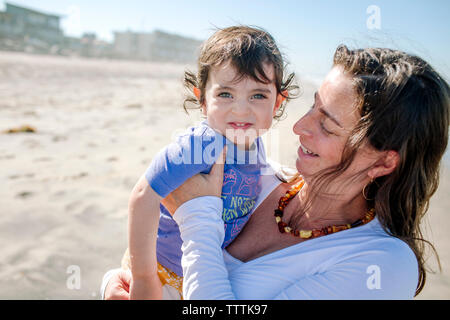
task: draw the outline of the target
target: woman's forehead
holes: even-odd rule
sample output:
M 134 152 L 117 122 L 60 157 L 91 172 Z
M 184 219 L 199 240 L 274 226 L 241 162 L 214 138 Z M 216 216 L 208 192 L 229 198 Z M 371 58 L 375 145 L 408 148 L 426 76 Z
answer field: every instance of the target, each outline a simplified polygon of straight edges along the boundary
M 341 67 L 334 67 L 328 74 L 319 89 L 316 96 L 316 102 L 320 104 L 324 109 L 341 123 L 343 127 L 353 127 L 359 119 L 359 114 L 357 106 L 357 96 L 354 88 L 352 79 L 342 71 Z

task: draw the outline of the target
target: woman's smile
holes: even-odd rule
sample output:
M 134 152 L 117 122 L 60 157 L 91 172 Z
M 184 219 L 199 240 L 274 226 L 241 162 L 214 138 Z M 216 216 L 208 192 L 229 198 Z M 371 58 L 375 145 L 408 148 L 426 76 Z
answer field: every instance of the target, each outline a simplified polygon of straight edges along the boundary
M 306 147 L 301 144 L 300 145 L 298 151 L 298 155 L 302 157 L 305 156 L 316 157 L 320 156 L 319 155 L 306 148 Z

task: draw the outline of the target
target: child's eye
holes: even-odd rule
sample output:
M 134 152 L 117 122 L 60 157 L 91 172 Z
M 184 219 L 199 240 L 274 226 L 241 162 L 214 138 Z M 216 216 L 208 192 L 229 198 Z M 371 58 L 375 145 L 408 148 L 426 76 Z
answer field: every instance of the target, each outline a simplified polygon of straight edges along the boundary
M 252 96 L 252 99 L 265 99 L 266 97 L 265 95 L 261 94 L 256 94 Z
M 232 98 L 232 95 L 230 93 L 226 92 L 222 92 L 218 94 L 219 97 L 228 98 Z

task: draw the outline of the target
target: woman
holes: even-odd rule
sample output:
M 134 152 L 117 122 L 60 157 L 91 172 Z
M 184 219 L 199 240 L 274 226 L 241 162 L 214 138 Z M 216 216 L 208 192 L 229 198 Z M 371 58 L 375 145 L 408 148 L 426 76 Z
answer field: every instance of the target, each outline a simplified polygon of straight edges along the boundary
M 223 223 L 221 219 L 221 165 L 216 165 L 209 176 L 195 176 L 164 200 L 179 225 L 183 242 L 183 295 L 186 299 L 410 299 L 421 291 L 426 279 L 423 254 L 425 241 L 421 236 L 420 222 L 438 185 L 440 161 L 447 145 L 449 122 L 449 86 L 424 60 L 398 51 L 383 49 L 350 50 L 342 45 L 335 51 L 333 67 L 315 95 L 315 102 L 310 111 L 295 124 L 294 131 L 299 137 L 300 144 L 296 166 L 301 177 L 290 183 L 282 183 L 273 176 L 267 176 L 263 182 L 261 200 L 246 226 L 233 243 L 222 251 Z M 127 273 L 115 273 L 106 286 L 105 298 L 126 298 Z

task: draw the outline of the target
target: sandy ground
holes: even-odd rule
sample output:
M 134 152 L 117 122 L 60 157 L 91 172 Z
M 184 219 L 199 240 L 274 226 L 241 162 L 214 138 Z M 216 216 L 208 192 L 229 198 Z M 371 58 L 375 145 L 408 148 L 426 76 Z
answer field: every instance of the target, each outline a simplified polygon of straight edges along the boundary
M 0 264 L 0 299 L 99 299 L 99 289 L 102 277 L 107 270 L 118 266 L 126 245 L 127 202 L 131 189 L 158 150 L 171 141 L 174 132 L 200 121 L 199 112 L 195 111 L 186 116 L 181 106 L 184 92 L 181 82 L 185 66 L 178 65 L 36 56 L 14 53 L 0 52 L 0 131 L 25 125 L 35 127 L 36 133 L 0 134 L 0 242 L 2 249 Z M 448 210 L 450 206 L 450 172 L 443 169 L 441 185 L 431 204 L 428 216 L 427 233 L 441 255 L 442 273 L 429 275 L 427 284 L 419 299 L 450 299 L 450 243 Z M 289 105 L 286 119 L 278 123 L 267 138 L 267 149 L 271 157 L 287 165 L 294 165 L 298 139 L 292 134 L 292 125 L 310 106 L 315 85 L 303 83 L 303 96 Z

